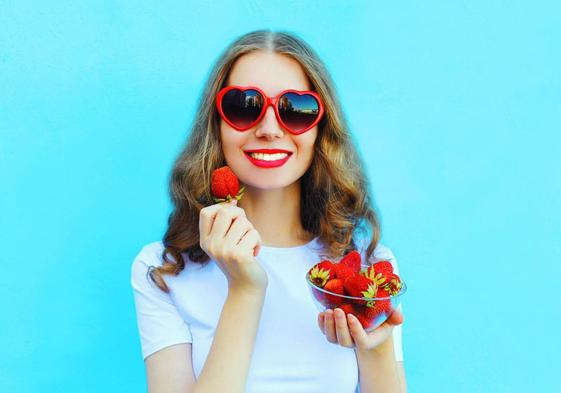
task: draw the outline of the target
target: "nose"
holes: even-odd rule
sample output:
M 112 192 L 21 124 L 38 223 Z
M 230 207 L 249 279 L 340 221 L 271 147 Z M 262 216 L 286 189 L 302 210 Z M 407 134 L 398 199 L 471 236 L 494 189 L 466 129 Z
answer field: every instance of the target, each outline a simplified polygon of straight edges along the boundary
M 260 122 L 256 126 L 255 132 L 257 137 L 265 137 L 268 139 L 272 139 L 276 137 L 282 137 L 284 132 L 275 115 L 274 108 L 271 106 L 269 106 Z

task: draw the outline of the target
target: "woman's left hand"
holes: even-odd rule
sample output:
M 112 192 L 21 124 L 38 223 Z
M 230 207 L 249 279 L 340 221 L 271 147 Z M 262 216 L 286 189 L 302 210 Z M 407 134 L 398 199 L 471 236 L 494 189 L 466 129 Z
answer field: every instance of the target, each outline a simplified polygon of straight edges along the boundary
M 329 309 L 318 314 L 318 324 L 321 330 L 327 338 L 329 342 L 349 348 L 355 348 L 360 351 L 367 351 L 376 347 L 386 341 L 392 333 L 394 326 L 401 324 L 403 321 L 403 314 L 397 309 L 391 314 L 385 322 L 371 332 L 366 332 L 358 320 L 354 315 L 350 314 L 345 317 L 344 310 L 337 308 L 334 310 Z

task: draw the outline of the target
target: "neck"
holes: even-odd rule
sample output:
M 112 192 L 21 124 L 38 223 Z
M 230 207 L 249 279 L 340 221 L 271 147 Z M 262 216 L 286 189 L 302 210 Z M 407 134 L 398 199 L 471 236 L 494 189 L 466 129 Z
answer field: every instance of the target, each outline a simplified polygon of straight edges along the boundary
M 313 239 L 313 235 L 307 232 L 303 229 L 300 217 L 300 182 L 298 181 L 284 188 L 266 190 L 253 187 L 249 185 L 245 185 L 245 189 L 243 197 L 238 202 L 238 206 L 244 209 L 248 219 L 259 233 L 261 237 L 263 245 L 275 247 L 288 247 L 301 245 L 306 243 Z

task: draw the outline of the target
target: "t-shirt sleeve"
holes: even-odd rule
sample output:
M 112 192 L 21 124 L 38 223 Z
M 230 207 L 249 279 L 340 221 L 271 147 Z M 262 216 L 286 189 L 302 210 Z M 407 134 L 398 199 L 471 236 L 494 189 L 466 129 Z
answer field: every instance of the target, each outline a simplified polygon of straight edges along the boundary
M 192 335 L 189 326 L 180 315 L 169 294 L 159 289 L 147 274 L 150 265 L 161 265 L 158 254 L 150 246 L 145 246 L 135 258 L 131 268 L 131 284 L 133 292 L 139 334 L 143 359 L 161 349 L 175 344 L 192 342 Z
M 398 265 L 395 257 L 391 249 L 379 243 L 378 243 L 375 249 L 368 262 L 372 263 L 378 260 L 386 260 L 390 261 L 393 267 L 394 272 L 398 275 L 400 275 Z M 393 336 L 394 352 L 396 361 L 403 361 L 402 329 L 402 324 L 393 327 Z M 400 303 L 398 310 L 402 311 L 402 304 Z M 364 252 L 368 244 L 363 243 L 364 247 Z

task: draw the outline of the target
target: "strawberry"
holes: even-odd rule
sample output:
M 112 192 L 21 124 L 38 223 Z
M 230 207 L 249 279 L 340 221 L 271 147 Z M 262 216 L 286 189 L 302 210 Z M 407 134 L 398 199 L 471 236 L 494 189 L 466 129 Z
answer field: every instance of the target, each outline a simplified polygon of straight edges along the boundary
M 385 315 L 386 317 L 391 312 L 392 308 L 390 300 L 386 299 L 387 300 L 372 300 L 367 302 L 366 306 L 362 306 L 356 310 L 360 313 L 357 317 L 361 323 L 362 327 L 366 329 L 377 323 L 380 318 Z M 377 292 L 376 297 L 385 297 L 389 296 L 388 292 L 382 289 L 383 288 L 378 288 Z
M 344 311 L 345 315 L 350 314 L 348 313 L 355 315 L 355 317 L 357 313 L 355 308 L 353 304 L 346 301 L 341 304 L 337 307 Z
M 234 199 L 240 200 L 246 187 L 239 188 L 239 182 L 237 177 L 231 169 L 227 166 L 223 166 L 213 171 L 211 177 L 211 188 L 215 202 L 222 202 L 226 201 L 229 202 Z
M 355 304 L 353 303 L 345 302 L 338 307 L 338 308 L 342 309 L 346 315 L 351 314 L 357 318 L 365 330 L 369 325 L 369 320 L 365 317 L 364 312 L 365 306 Z
M 383 300 L 375 300 L 372 305 L 365 308 L 365 316 L 372 319 L 382 314 L 389 315 L 392 309 L 391 301 L 388 299 Z
M 380 319 L 384 317 L 384 313 L 385 311 L 382 304 L 377 303 L 371 307 L 366 307 L 361 315 L 362 315 L 365 320 L 367 321 L 369 327 L 375 324 L 380 320 L 378 319 Z
M 389 275 L 393 274 L 393 266 L 390 261 L 384 260 L 383 261 L 379 261 L 373 264 L 372 266 L 374 266 L 375 270 L 377 273 L 381 272 L 386 274 Z
M 328 281 L 323 288 L 327 291 L 340 295 L 344 295 L 344 289 L 342 280 L 337 278 L 333 278 Z M 337 306 L 341 304 L 345 299 L 342 297 L 326 293 L 325 292 L 325 297 L 327 301 L 328 301 L 333 305 Z
M 376 292 L 376 294 L 375 298 L 388 298 L 391 296 L 389 292 L 386 289 L 379 287 Z M 389 299 L 388 300 L 389 302 Z
M 402 287 L 402 284 L 400 278 L 394 273 L 393 272 L 389 280 L 389 281 L 384 287 L 389 293 L 390 295 L 394 296 L 399 293 Z
M 374 281 L 375 281 L 378 286 L 382 286 L 388 283 L 393 273 L 393 267 L 389 261 L 380 261 L 369 266 L 364 275 Z
M 332 270 L 336 278 L 340 278 L 344 281 L 346 278 L 351 276 L 355 274 L 355 272 L 348 265 L 340 263 L 335 263 Z
M 389 300 L 383 300 L 381 301 L 376 301 L 373 307 L 367 307 L 366 309 L 367 313 L 366 314 L 368 317 L 373 316 L 378 316 L 382 314 L 389 314 L 391 310 L 391 304 Z
M 323 288 L 329 279 L 329 278 L 333 278 L 333 274 L 331 273 L 334 264 L 328 260 L 323 260 L 312 267 L 308 272 L 309 279 L 311 283 L 321 288 Z
M 363 328 L 363 329 L 367 329 L 370 325 L 371 319 L 365 316 L 363 312 L 360 312 L 355 315 L 358 320 Z
M 346 265 L 352 269 L 354 273 L 359 273 L 361 269 L 361 257 L 359 253 L 355 250 L 353 250 L 343 257 L 339 262 L 341 264 Z
M 345 279 L 344 284 L 344 288 L 347 294 L 354 297 L 373 297 L 376 292 L 377 287 L 376 283 L 367 277 L 359 274 L 356 274 Z M 355 300 L 355 304 L 365 304 L 365 301 L 361 300 Z

